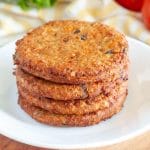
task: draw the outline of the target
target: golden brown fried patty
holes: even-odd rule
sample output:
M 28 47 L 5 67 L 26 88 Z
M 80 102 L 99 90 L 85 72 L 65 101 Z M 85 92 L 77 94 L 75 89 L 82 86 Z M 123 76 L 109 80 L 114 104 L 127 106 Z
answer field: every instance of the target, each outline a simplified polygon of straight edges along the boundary
M 21 96 L 23 101 L 32 105 L 43 108 L 43 109 L 47 110 L 52 113 L 59 114 L 84 114 L 89 113 L 103 109 L 110 107 L 112 103 L 115 103 L 117 98 L 119 97 L 125 93 L 126 93 L 127 89 L 127 80 L 126 82 L 122 82 L 119 86 L 118 84 L 114 89 L 112 89 L 111 93 L 110 93 L 106 95 L 105 94 L 101 94 L 98 96 L 92 99 L 86 98 L 87 99 L 78 100 L 74 100 L 64 101 L 56 100 L 45 98 L 41 98 L 34 96 L 33 95 L 33 94 L 26 90 L 21 87 L 17 87 L 19 88 L 19 93 Z
M 18 65 L 23 69 L 32 74 L 54 82 L 63 83 L 77 84 L 81 84 L 91 82 L 101 81 L 107 78 L 111 78 L 117 74 L 119 69 L 123 70 L 123 69 L 128 66 L 128 58 L 127 54 L 128 50 L 128 45 L 124 35 L 123 35 L 112 28 L 102 24 L 98 23 L 93 23 L 78 21 L 52 21 L 42 26 L 35 29 L 29 33 L 21 40 L 17 41 L 16 46 L 16 52 L 14 56 L 14 62 Z
M 19 98 L 19 103 L 23 110 L 27 113 L 33 118 L 38 121 L 47 124 L 57 126 L 65 126 L 63 125 L 72 126 L 87 126 L 96 124 L 103 120 L 107 119 L 111 117 L 115 114 L 119 112 L 120 111 L 122 107 L 126 97 L 126 93 L 123 93 L 125 94 L 117 98 L 115 103 L 114 103 L 108 108 L 101 110 L 96 111 L 98 112 L 93 112 L 88 114 L 82 115 L 67 115 L 55 114 L 51 113 L 48 111 L 35 106 L 25 102 L 21 96 Z
M 31 95 L 35 95 L 39 97 L 44 97 L 51 98 L 57 100 L 70 100 L 79 99 L 92 98 L 97 96 L 101 93 L 103 92 L 105 94 L 109 93 L 116 85 L 122 83 L 120 82 L 124 81 L 128 79 L 127 71 L 124 72 L 126 73 L 120 74 L 120 79 L 117 79 L 114 77 L 113 81 L 106 81 L 101 82 L 84 84 L 76 85 L 60 84 L 45 80 L 44 79 L 33 76 L 25 72 L 18 68 L 17 68 L 15 73 L 18 86 L 19 86 L 31 92 L 29 93 L 34 93 Z

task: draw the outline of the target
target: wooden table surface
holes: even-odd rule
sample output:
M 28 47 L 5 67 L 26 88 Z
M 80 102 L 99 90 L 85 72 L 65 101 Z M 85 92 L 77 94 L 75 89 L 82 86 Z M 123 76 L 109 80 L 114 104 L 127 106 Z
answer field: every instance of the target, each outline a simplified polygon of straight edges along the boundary
M 91 150 L 150 150 L 150 131 L 148 132 L 147 132 L 139 136 L 124 142 L 110 146 L 105 147 L 101 148 L 96 148 Z M 31 146 L 17 142 L 8 138 L 4 136 L 0 135 L 0 150 L 46 150 L 48 149 L 39 148 Z

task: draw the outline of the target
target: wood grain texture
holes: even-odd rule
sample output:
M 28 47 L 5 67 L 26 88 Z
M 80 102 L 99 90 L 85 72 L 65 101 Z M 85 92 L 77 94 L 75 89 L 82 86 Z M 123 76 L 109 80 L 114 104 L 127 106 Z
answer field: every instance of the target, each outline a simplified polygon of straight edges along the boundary
M 101 148 L 89 149 L 90 150 L 150 150 L 150 131 L 148 132 L 147 132 L 139 136 L 124 142 L 117 144 Z M 17 142 L 6 137 L 2 135 L 0 135 L 0 150 L 49 150 L 47 149 L 39 148 L 31 146 Z
M 48 149 L 39 148 L 31 146 L 21 143 L 17 142 L 6 137 L 2 135 L 0 135 L 0 150 L 46 150 Z

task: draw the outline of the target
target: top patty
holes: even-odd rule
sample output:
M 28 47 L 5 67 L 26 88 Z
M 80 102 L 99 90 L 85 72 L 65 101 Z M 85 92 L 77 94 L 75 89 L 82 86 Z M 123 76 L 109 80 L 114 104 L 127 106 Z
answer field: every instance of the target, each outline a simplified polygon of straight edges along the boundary
M 52 21 L 40 27 L 35 29 L 29 33 L 22 39 L 16 42 L 16 52 L 14 58 L 15 63 L 20 65 L 23 69 L 35 75 L 46 79 L 51 81 L 65 83 L 81 83 L 94 82 L 102 79 L 107 77 L 110 78 L 112 74 L 116 71 L 118 65 L 120 65 L 123 60 L 127 55 L 127 51 L 128 45 L 124 35 L 105 25 L 98 23 L 94 23 L 75 21 Z

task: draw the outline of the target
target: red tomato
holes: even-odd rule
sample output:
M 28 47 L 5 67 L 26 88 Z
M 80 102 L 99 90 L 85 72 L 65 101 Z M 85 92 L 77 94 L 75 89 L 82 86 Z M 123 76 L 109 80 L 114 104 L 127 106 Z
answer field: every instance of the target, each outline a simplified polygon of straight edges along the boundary
M 144 0 L 116 0 L 116 2 L 117 2 L 122 6 L 128 9 L 135 11 L 141 11 Z
M 142 8 L 142 13 L 144 22 L 147 28 L 150 29 L 150 0 L 144 0 L 144 4 Z

